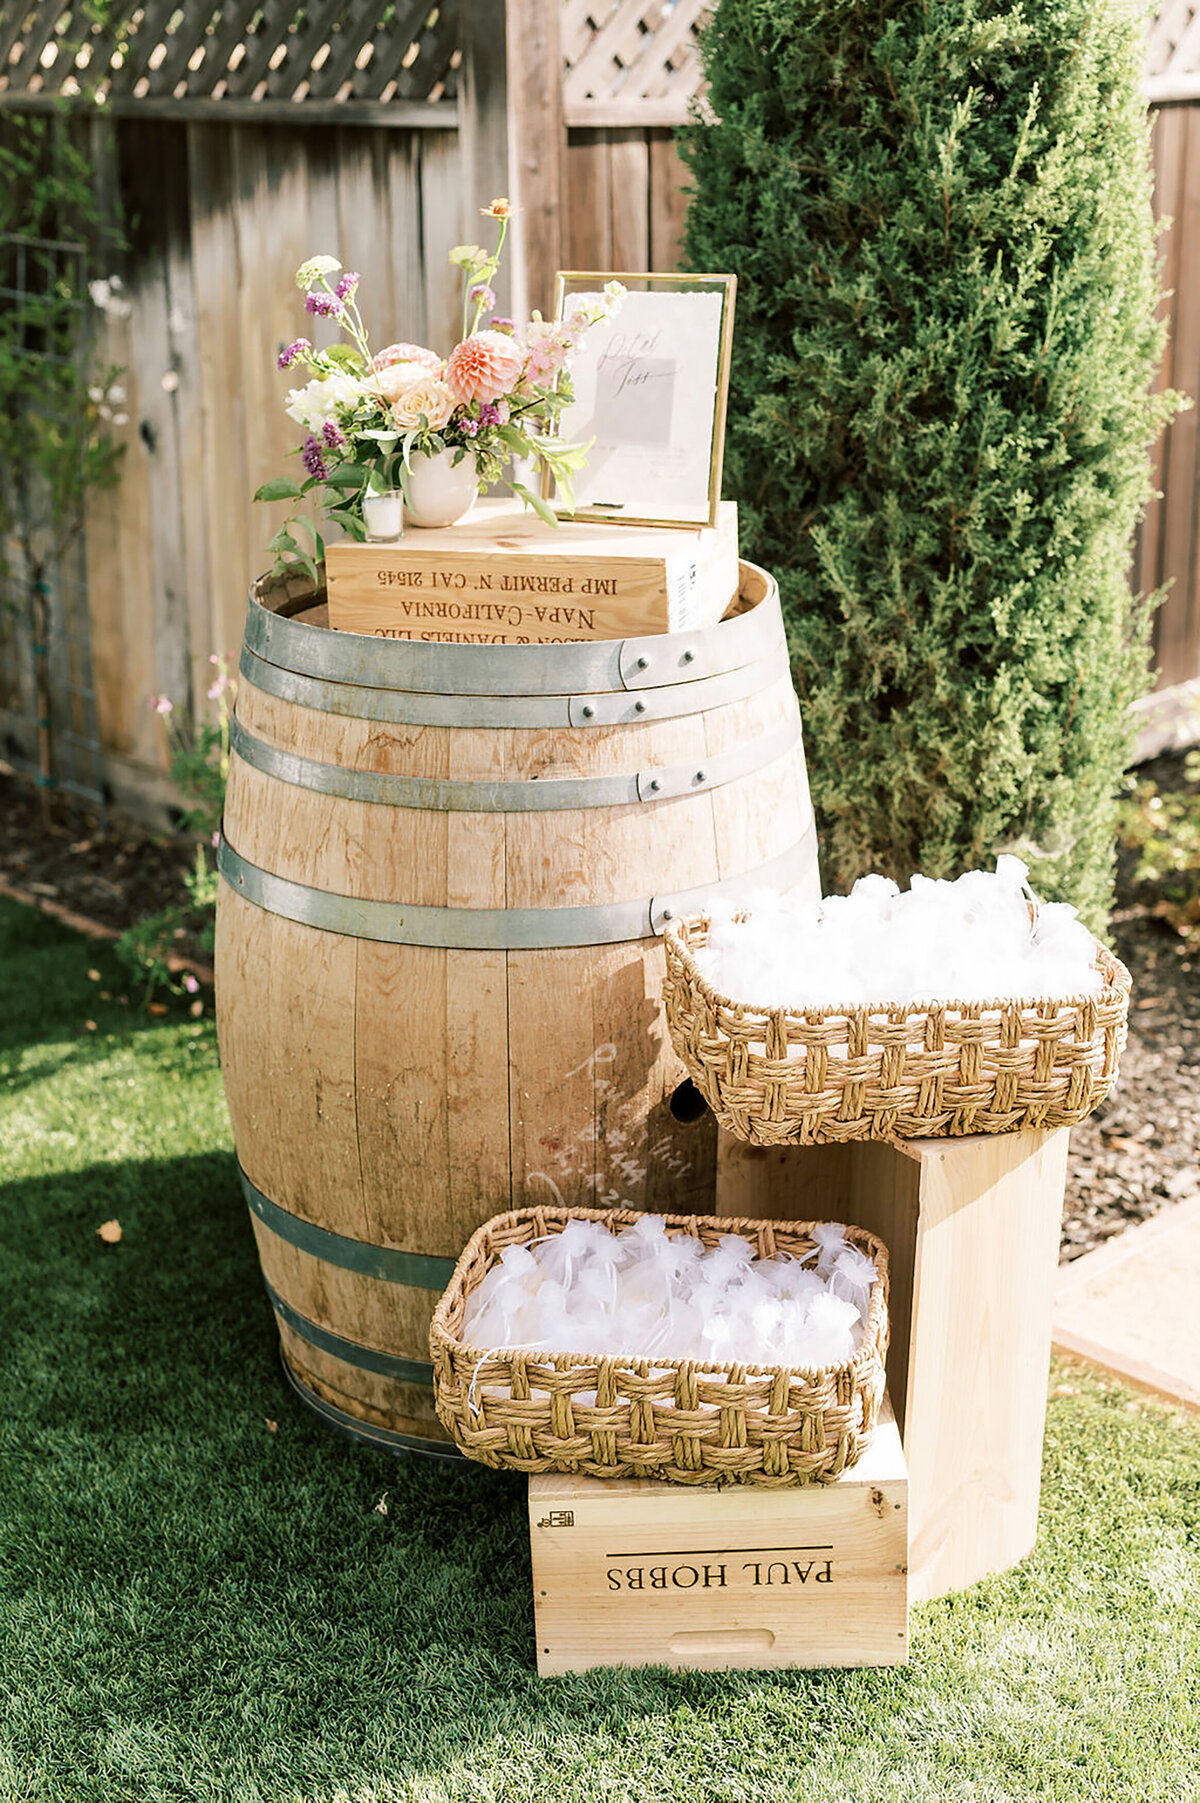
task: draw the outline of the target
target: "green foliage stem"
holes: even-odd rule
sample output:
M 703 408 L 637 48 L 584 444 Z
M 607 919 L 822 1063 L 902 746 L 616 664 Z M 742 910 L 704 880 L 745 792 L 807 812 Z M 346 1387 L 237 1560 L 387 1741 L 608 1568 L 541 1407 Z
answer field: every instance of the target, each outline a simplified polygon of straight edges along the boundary
M 1028 857 L 1037 887 L 1102 926 L 1111 898 L 1115 793 L 1128 752 L 1127 704 L 1147 686 L 1147 603 L 1128 593 L 1129 540 L 1150 491 L 1147 449 L 1176 400 L 1149 392 L 1161 350 L 1139 13 L 1112 0 L 880 0 L 722 0 L 704 39 L 714 123 L 693 123 L 682 144 L 696 186 L 687 223 L 686 266 L 737 271 L 740 283 L 727 456 L 727 491 L 741 502 L 745 552 L 780 575 L 830 887 L 866 872 L 952 874 L 1008 848 Z

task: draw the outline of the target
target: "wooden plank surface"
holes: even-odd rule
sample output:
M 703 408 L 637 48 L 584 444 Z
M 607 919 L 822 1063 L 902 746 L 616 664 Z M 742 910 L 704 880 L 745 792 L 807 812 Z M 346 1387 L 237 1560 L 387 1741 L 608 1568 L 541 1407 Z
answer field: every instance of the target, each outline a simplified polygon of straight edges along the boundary
M 241 533 L 235 565 L 229 557 L 218 579 L 240 600 L 251 579 L 271 566 L 267 543 L 288 515 L 288 503 L 253 503 L 254 490 L 274 476 L 299 473 L 296 459 L 287 459 L 302 434 L 283 409 L 288 388 L 304 384 L 303 370 L 288 375 L 277 370 L 277 354 L 310 325 L 294 281 L 295 270 L 312 252 L 307 166 L 301 138 L 278 126 L 239 126 L 228 134 L 232 151 L 231 195 L 238 267 L 244 272 L 237 296 L 237 336 L 243 405 L 246 492 L 239 510 Z M 228 642 L 205 649 L 228 649 Z
M 580 271 L 607 271 L 614 267 L 612 252 L 610 166 L 608 135 L 603 130 L 573 131 L 568 142 L 566 186 L 566 239 L 569 268 Z
M 1163 455 L 1162 483 L 1164 494 L 1159 580 L 1171 582 L 1171 590 L 1155 621 L 1155 644 L 1160 686 L 1166 687 L 1200 674 L 1200 558 L 1197 554 L 1200 425 L 1194 405 L 1171 422 Z M 1174 291 L 1171 360 L 1172 384 L 1193 396 L 1200 395 L 1200 173 L 1193 167 L 1200 144 L 1200 110 L 1189 106 L 1178 110 L 1180 123 L 1164 121 L 1164 180 L 1169 178 L 1178 148 L 1180 176 L 1168 250 L 1168 271 Z
M 941 1595 L 1015 1563 L 1031 1550 L 1036 1539 L 1047 1378 L 1069 1129 L 1047 1134 L 1033 1132 L 921 1143 L 921 1193 L 915 1265 L 905 1444 L 911 1475 L 913 1600 Z
M 399 543 L 387 545 L 334 544 L 327 554 L 329 622 L 335 629 L 387 637 L 489 643 L 550 643 L 635 636 L 708 627 L 722 618 L 739 587 L 736 504 L 724 502 L 716 528 L 637 528 L 568 520 L 550 526 L 516 500 L 483 500 L 457 525 L 442 529 L 410 529 Z
M 205 273 L 196 290 L 197 359 L 200 374 L 206 536 L 212 585 L 213 635 L 223 647 L 240 642 L 252 530 L 250 513 L 244 359 L 239 327 L 239 293 L 241 284 L 234 188 L 234 151 L 229 134 L 219 128 L 196 125 L 187 130 L 194 268 Z
M 661 1664 L 675 1669 L 896 1665 L 907 1657 L 907 1482 L 900 1436 L 886 1406 L 874 1439 L 859 1464 L 833 1483 L 767 1490 L 751 1485 L 691 1488 L 641 1481 L 605 1481 L 554 1474 L 531 1476 L 528 1489 L 538 1667 L 543 1676 L 607 1665 Z
M 449 251 L 469 233 L 464 221 L 466 203 L 459 168 L 459 145 L 456 133 L 424 134 L 418 144 L 421 193 L 420 242 L 424 308 L 418 341 L 446 356 L 459 338 L 461 327 L 461 274 L 449 261 Z
M 650 260 L 647 267 L 657 272 L 673 272 L 681 266 L 682 238 L 687 206 L 685 186 L 690 176 L 680 157 L 673 133 L 661 130 L 649 130 L 647 134 L 649 149 L 649 210 Z
M 515 254 L 523 266 L 526 309 L 538 309 L 548 318 L 553 312 L 555 272 L 563 266 L 562 197 L 566 148 L 561 67 L 560 6 L 540 0 L 507 0 L 507 85 L 514 102 L 509 109 L 511 190 L 517 211 L 510 231 Z
M 609 135 L 610 201 L 612 211 L 611 236 L 613 266 L 621 271 L 651 270 L 649 209 L 650 189 L 649 150 L 644 130 L 613 131 Z
M 1069 1131 L 1064 1130 L 762 1151 L 721 1135 L 716 1211 L 761 1217 L 842 1219 L 876 1232 L 889 1248 L 891 1279 L 888 1380 L 902 1428 L 911 1486 L 912 1599 L 932 1598 L 1013 1564 L 1030 1551 L 1036 1535 L 1051 1318 Z

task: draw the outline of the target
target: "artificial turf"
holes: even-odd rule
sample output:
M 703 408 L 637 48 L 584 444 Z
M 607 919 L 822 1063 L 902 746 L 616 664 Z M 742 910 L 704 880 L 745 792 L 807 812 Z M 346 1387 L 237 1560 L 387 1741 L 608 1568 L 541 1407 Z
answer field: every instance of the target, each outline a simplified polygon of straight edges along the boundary
M 121 978 L 111 958 L 59 927 L 0 898 L 0 1355 L 0 1801 L 8 1803 L 594 1803 L 796 1803 L 1016 1803 L 1191 1803 L 1200 1796 L 1200 1427 L 1075 1373 L 1057 1375 L 1050 1403 L 1041 1540 L 1020 1569 L 915 1612 L 911 1663 L 895 1670 L 711 1675 L 613 1671 L 543 1682 L 536 1678 L 522 1484 L 478 1468 L 397 1461 L 332 1437 L 284 1390 L 224 1114 L 211 1021 L 180 1013 L 155 1022 L 118 1002 Z M 105 1245 L 95 1229 L 118 1218 L 122 1240 Z

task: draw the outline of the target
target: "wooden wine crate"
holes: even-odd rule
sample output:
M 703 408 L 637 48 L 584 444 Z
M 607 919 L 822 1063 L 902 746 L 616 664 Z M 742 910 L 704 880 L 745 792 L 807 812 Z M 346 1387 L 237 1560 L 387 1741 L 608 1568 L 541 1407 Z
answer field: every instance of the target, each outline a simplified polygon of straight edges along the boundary
M 1070 1128 L 973 1136 L 765 1148 L 720 1133 L 715 1211 L 722 1215 L 800 1220 L 835 1219 L 867 1228 L 883 1240 L 889 1251 L 888 1389 L 900 1422 L 909 1475 L 910 1601 L 928 1601 L 1012 1566 L 1031 1552 L 1037 1536 L 1047 1381 Z
M 892 1665 L 908 1658 L 907 1477 L 900 1436 L 886 1402 L 874 1441 L 858 1464 L 834 1483 L 775 1489 L 746 1485 L 689 1488 L 643 1480 L 600 1480 L 557 1475 L 531 1476 L 528 1491 L 539 1674 L 546 1676 L 610 1665 L 711 1669 Z
M 325 550 L 330 627 L 388 638 L 482 644 L 537 644 L 610 639 L 705 628 L 719 621 L 738 591 L 737 508 L 724 502 L 715 528 L 646 528 L 569 520 L 552 527 L 515 500 L 484 500 L 457 526 L 440 529 L 411 529 L 395 545 L 338 543 Z

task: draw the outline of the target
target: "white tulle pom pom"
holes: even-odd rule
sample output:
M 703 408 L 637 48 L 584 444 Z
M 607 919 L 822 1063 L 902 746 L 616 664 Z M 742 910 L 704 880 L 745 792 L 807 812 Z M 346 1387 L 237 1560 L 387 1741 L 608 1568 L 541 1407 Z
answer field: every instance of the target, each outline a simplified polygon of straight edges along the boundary
M 462 1328 L 464 1342 L 481 1348 L 520 1347 L 537 1352 L 586 1355 L 623 1354 L 646 1358 L 691 1359 L 707 1364 L 792 1365 L 816 1368 L 848 1361 L 860 1337 L 876 1272 L 873 1262 L 846 1241 L 843 1227 L 825 1223 L 814 1230 L 817 1269 L 796 1257 L 758 1258 L 749 1240 L 727 1233 L 711 1248 L 690 1234 L 669 1232 L 661 1217 L 645 1216 L 615 1236 L 601 1222 L 571 1222 L 562 1233 L 506 1250 L 467 1301 Z
M 859 879 L 848 896 L 828 896 L 820 903 L 795 903 L 777 894 L 754 896 L 738 912 L 714 898 L 707 944 L 695 954 L 701 972 L 718 992 L 750 1004 L 791 1008 L 857 1006 L 869 1003 L 1000 1000 L 1011 997 L 1065 997 L 1101 988 L 1091 936 L 1065 904 L 1039 904 L 1029 888 L 1027 865 L 1012 855 L 1000 855 L 994 872 L 968 871 L 953 882 L 914 875 L 905 893 L 891 880 L 875 873 Z

